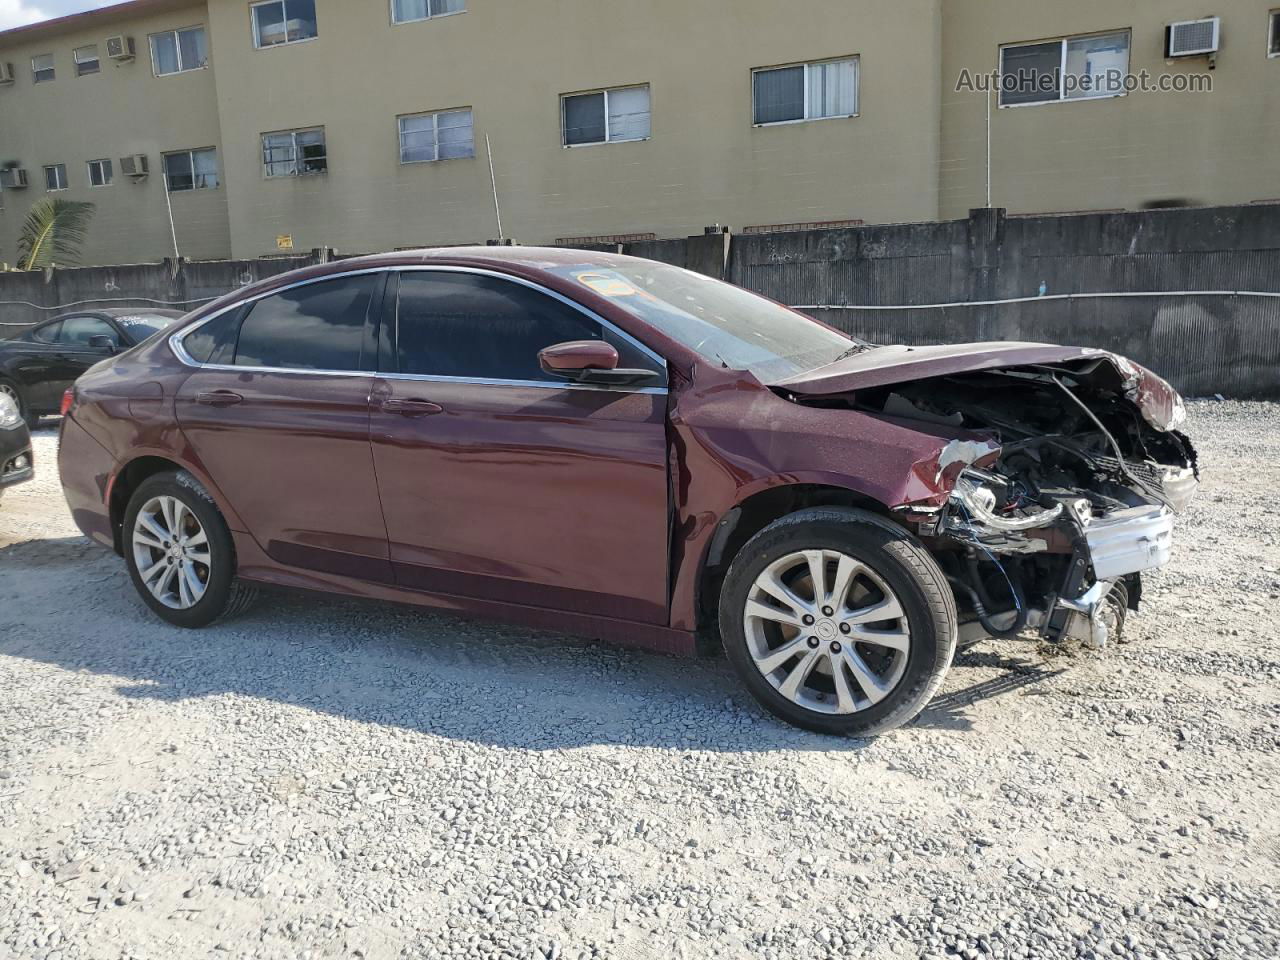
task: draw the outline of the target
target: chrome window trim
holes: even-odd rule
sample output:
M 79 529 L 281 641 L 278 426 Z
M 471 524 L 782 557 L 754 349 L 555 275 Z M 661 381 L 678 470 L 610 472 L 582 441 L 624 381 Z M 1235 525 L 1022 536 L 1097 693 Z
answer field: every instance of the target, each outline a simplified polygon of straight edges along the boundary
M 186 352 L 183 341 L 207 324 L 231 311 L 290 290 L 329 280 L 384 273 L 423 272 L 462 273 L 490 277 L 516 283 L 544 294 L 576 310 L 638 349 L 658 365 L 664 377 L 670 375 L 666 359 L 622 329 L 583 305 L 560 293 L 527 279 L 484 268 L 449 265 L 408 264 L 397 266 L 383 266 L 336 273 L 307 279 L 239 300 L 219 310 L 190 327 L 168 337 L 170 349 L 181 363 L 194 369 L 249 373 L 278 373 L 298 375 L 381 378 L 390 380 L 529 387 L 562 390 L 584 390 L 634 394 L 667 395 L 669 387 L 623 387 L 565 382 L 461 377 L 391 373 L 382 371 L 363 371 L 265 367 L 201 363 Z

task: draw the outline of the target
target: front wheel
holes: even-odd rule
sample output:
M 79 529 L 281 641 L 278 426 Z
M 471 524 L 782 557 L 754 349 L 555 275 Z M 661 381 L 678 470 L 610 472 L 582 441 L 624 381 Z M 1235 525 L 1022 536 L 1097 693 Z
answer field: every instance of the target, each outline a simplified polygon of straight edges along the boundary
M 145 603 L 161 618 L 179 627 L 200 628 L 244 608 L 254 596 L 254 588 L 236 579 L 234 547 L 228 527 L 210 495 L 191 474 L 181 471 L 151 476 L 139 486 L 129 501 L 124 520 L 125 557 L 132 581 Z
M 750 691 L 766 709 L 792 724 L 822 733 L 868 736 L 884 732 L 912 720 L 936 693 L 952 661 L 957 635 L 954 598 L 942 572 L 923 546 L 905 530 L 872 513 L 846 508 L 813 508 L 777 520 L 746 543 L 732 563 L 721 593 L 719 619 L 727 656 Z

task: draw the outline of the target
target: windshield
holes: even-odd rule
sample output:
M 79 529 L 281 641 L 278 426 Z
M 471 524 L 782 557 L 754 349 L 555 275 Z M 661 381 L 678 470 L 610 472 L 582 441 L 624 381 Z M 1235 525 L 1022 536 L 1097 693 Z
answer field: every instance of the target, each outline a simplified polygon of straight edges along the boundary
M 117 316 L 113 319 L 120 327 L 126 331 L 134 342 L 139 343 L 173 325 L 181 317 L 147 313 L 141 313 L 130 315 Z
M 767 384 L 811 371 L 867 347 L 865 343 L 828 328 L 803 315 L 741 288 L 686 270 L 659 263 L 640 261 L 607 268 L 583 264 L 554 271 L 592 290 L 718 366 L 748 371 Z

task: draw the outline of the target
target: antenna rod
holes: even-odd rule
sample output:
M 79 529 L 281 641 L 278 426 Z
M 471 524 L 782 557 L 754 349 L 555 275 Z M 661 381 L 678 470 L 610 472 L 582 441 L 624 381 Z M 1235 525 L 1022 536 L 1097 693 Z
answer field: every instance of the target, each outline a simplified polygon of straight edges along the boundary
M 990 88 L 987 93 L 986 104 L 986 208 L 992 208 L 992 146 L 991 131 L 992 109 L 992 92 Z
M 493 195 L 499 240 L 505 240 L 501 216 L 498 193 L 494 168 L 493 154 L 489 135 L 487 133 L 485 137 Z
M 170 192 L 168 183 L 167 172 L 162 172 L 162 179 L 165 196 L 172 239 L 175 261 L 180 258 L 176 229 L 171 202 Z

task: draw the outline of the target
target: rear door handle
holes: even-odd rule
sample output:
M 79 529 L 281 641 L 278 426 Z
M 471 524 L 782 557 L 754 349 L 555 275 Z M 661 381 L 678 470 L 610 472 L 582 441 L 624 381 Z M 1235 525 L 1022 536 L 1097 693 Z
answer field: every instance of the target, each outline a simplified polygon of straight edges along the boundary
M 201 392 L 196 395 L 196 403 L 216 407 L 229 407 L 240 403 L 244 400 L 242 396 L 231 391 L 216 391 L 212 392 Z
M 429 401 L 418 399 L 388 399 L 381 402 L 381 408 L 384 412 L 397 413 L 406 417 L 423 417 L 443 413 L 443 407 L 438 404 Z

